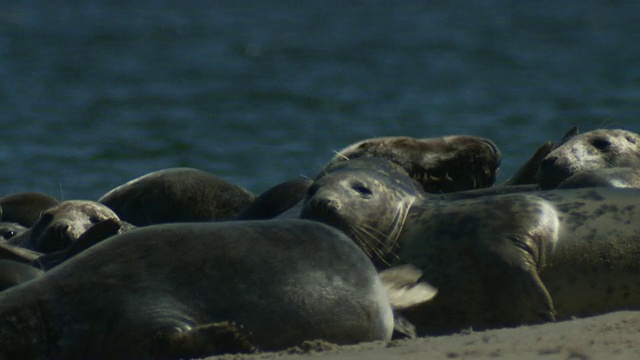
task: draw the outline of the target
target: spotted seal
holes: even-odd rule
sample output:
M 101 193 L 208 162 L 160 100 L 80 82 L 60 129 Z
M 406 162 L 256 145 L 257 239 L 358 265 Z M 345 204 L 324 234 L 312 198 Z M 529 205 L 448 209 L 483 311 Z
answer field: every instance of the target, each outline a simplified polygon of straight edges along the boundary
M 55 206 L 47 209 L 41 215 L 37 222 L 25 232 L 8 240 L 9 243 L 39 252 L 46 253 L 63 250 L 80 237 L 87 229 L 100 222 L 107 219 L 115 219 L 119 220 L 118 216 L 110 209 L 104 205 L 93 201 L 83 200 L 68 200 L 62 202 Z
M 367 231 L 377 237 L 377 241 L 357 241 L 370 256 L 381 257 L 377 265 L 405 263 L 413 264 L 422 271 L 424 280 L 438 289 L 438 295 L 431 301 L 409 310 L 405 314 L 421 335 L 460 330 L 465 327 L 485 327 L 521 324 L 594 314 L 626 308 L 640 308 L 640 284 L 637 280 L 640 262 L 640 189 L 587 188 L 450 198 L 443 196 L 430 196 L 414 199 L 404 220 L 377 226 L 367 220 L 393 210 L 402 202 L 386 195 L 394 189 L 368 184 L 392 184 L 380 182 L 381 172 L 374 175 L 359 173 L 357 179 L 366 187 L 359 191 L 370 194 L 366 197 L 346 193 L 341 182 L 314 182 L 304 206 L 305 217 L 329 223 L 345 230 L 362 226 L 358 221 L 373 224 Z M 354 208 L 370 212 L 354 214 Z
M 59 359 L 82 358 L 100 359 L 131 358 L 142 359 L 203 357 L 224 352 L 280 349 L 301 344 L 305 340 L 320 339 L 339 344 L 390 339 L 393 319 L 386 293 L 369 259 L 340 231 L 318 222 L 294 219 L 290 220 L 164 224 L 138 228 L 109 238 L 93 246 L 38 278 L 0 293 L 0 359 Z
M 326 165 L 330 167 L 333 163 L 365 157 L 379 157 L 398 164 L 408 172 L 410 176 L 422 184 L 425 191 L 431 193 L 437 193 L 458 191 L 489 187 L 494 183 L 502 157 L 498 147 L 490 140 L 474 136 L 456 135 L 432 138 L 394 137 L 385 137 L 368 139 L 357 142 L 337 152 L 337 155 Z
M 255 195 L 238 185 L 229 182 L 213 174 L 195 168 L 170 168 L 152 172 L 132 180 L 113 189 L 102 196 L 98 201 L 114 210 L 122 220 L 137 226 L 143 226 L 162 223 L 180 222 L 226 220 L 233 218 L 237 215 L 247 206 L 253 202 Z
M 552 150 L 541 162 L 536 176 L 539 185 L 544 189 L 552 189 L 568 178 L 580 172 L 591 170 L 618 167 L 640 168 L 640 135 L 631 131 L 618 129 L 600 129 L 574 135 L 565 139 L 563 143 Z

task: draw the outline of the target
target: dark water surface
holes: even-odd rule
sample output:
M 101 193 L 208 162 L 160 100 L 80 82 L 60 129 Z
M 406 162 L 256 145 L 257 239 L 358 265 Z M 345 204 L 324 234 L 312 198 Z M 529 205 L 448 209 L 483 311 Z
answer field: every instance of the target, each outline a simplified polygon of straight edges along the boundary
M 557 140 L 574 124 L 584 131 L 604 127 L 640 131 L 640 6 L 632 1 L 445 1 L 61 1 L 27 1 L 5 0 L 0 3 L 0 129 L 1 194 L 23 191 L 43 191 L 62 199 L 97 198 L 112 187 L 154 170 L 185 165 L 210 171 L 258 193 L 276 183 L 301 174 L 311 176 L 340 148 L 365 137 L 398 135 L 426 137 L 454 134 L 480 135 L 494 140 L 504 154 L 501 179 L 508 177 L 545 139 Z

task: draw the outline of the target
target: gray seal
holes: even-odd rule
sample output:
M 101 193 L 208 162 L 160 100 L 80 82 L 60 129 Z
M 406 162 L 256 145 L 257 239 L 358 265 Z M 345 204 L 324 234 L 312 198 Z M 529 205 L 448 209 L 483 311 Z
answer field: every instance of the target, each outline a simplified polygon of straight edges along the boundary
M 0 359 L 61 359 L 80 358 L 103 359 L 126 358 L 146 359 L 203 357 L 229 351 L 274 350 L 298 345 L 307 340 L 319 339 L 339 344 L 390 339 L 393 323 L 393 317 L 386 293 L 371 262 L 351 240 L 338 230 L 318 222 L 295 219 L 279 220 L 206 223 L 178 223 L 141 227 L 106 239 L 35 279 L 0 293 Z
M 357 158 L 352 160 L 332 164 L 312 183 L 303 202 L 300 217 L 319 221 L 333 226 L 343 231 L 353 238 L 370 257 L 377 267 L 384 267 L 391 261 L 387 256 L 396 248 L 399 235 L 412 204 L 424 196 L 421 186 L 408 176 L 407 172 L 400 166 L 380 158 Z
M 17 223 L 13 222 L 0 222 L 0 242 L 9 240 L 13 238 L 22 234 L 29 229 Z
M 312 180 L 304 178 L 298 178 L 285 181 L 270 188 L 261 194 L 239 214 L 233 220 L 264 220 L 273 218 L 280 215 L 293 207 L 303 199 L 308 189 L 312 182 Z
M 114 210 L 122 220 L 137 226 L 143 226 L 160 223 L 229 220 L 236 216 L 256 198 L 252 193 L 238 185 L 229 182 L 213 174 L 201 170 L 190 168 L 170 168 L 149 173 L 112 189 L 97 201 Z
M 416 326 L 418 334 L 439 334 L 471 327 L 477 328 L 523 324 L 596 314 L 623 309 L 640 309 L 640 283 L 637 279 L 640 266 L 640 189 L 583 188 L 450 198 L 443 196 L 416 197 L 403 221 L 394 222 L 395 228 L 389 228 L 388 224 L 367 228 L 370 234 L 393 234 L 392 243 L 354 240 L 369 254 L 378 258 L 377 265 L 410 263 L 422 271 L 422 280 L 438 289 L 438 294 L 430 301 L 408 310 L 402 314 Z M 313 183 L 311 187 L 319 186 L 306 202 L 305 218 L 326 221 L 326 212 L 331 212 L 334 219 L 328 223 L 343 229 L 361 227 L 360 221 L 370 225 L 371 216 L 391 211 L 402 203 L 402 198 L 387 196 L 395 190 L 393 185 L 366 187 L 371 194 L 367 198 L 345 193 L 340 182 Z M 379 181 L 384 174 L 374 175 L 359 173 L 357 179 L 363 183 L 368 175 L 372 179 L 365 183 L 393 184 Z M 367 214 L 353 214 L 355 208 L 372 210 Z
M 327 166 L 343 161 L 366 157 L 378 157 L 400 165 L 412 178 L 421 183 L 425 191 L 429 193 L 442 193 L 490 187 L 495 181 L 502 156 L 497 146 L 490 140 L 474 136 L 456 135 L 450 136 L 427 138 L 397 137 L 385 137 L 368 139 L 357 142 L 339 151 Z
M 537 176 L 538 184 L 544 189 L 551 189 L 557 187 L 561 182 L 578 173 L 591 170 L 621 167 L 640 168 L 640 135 L 630 131 L 618 129 L 611 130 L 601 129 L 578 134 L 567 138 L 561 144 L 554 149 L 541 161 Z
M 113 219 L 120 220 L 116 214 L 110 209 L 104 205 L 93 201 L 83 200 L 70 200 L 62 202 L 55 206 L 46 209 L 35 224 L 25 232 L 8 240 L 9 243 L 28 249 L 44 253 L 48 253 L 63 250 L 69 246 L 91 227 L 98 223 L 108 219 Z

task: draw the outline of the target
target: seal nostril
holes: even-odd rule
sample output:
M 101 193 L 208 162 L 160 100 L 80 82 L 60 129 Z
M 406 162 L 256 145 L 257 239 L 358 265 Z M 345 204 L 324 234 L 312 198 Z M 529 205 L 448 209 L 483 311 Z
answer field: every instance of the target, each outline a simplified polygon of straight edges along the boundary
M 540 165 L 540 167 L 541 169 L 546 171 L 551 169 L 554 165 L 556 162 L 558 158 L 557 156 L 550 156 L 552 157 L 547 157 L 543 159 Z
M 69 230 L 70 226 L 66 224 L 62 225 L 60 225 L 56 227 L 56 232 L 61 236 L 66 236 Z
M 339 207 L 338 203 L 335 200 L 326 198 L 321 198 L 323 199 L 316 199 L 316 200 L 312 202 L 312 207 L 315 209 L 324 213 L 335 212 Z

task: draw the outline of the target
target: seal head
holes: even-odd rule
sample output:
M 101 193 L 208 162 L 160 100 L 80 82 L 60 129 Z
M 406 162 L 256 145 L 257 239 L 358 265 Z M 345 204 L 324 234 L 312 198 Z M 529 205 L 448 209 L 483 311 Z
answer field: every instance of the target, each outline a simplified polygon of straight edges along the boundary
M 400 166 L 380 158 L 358 158 L 344 162 L 330 164 L 311 185 L 303 202 L 300 217 L 323 222 L 344 231 L 371 257 L 375 265 L 382 268 L 387 265 L 397 246 L 397 241 L 410 208 L 415 200 L 424 197 L 420 187 Z
M 621 167 L 640 168 L 640 135 L 626 130 L 608 130 L 602 129 L 588 132 L 571 137 L 551 151 L 541 162 L 537 175 L 538 183 L 542 189 L 551 189 L 557 187 L 561 182 L 580 172 L 599 169 Z
M 501 159 L 501 154 L 497 146 L 492 141 L 479 137 L 458 135 L 432 138 L 387 137 L 368 139 L 353 144 L 339 151 L 329 164 L 364 157 L 379 157 L 400 165 L 412 178 L 421 183 L 425 191 L 429 193 L 437 193 L 450 192 L 490 187 L 495 181 Z

